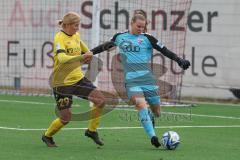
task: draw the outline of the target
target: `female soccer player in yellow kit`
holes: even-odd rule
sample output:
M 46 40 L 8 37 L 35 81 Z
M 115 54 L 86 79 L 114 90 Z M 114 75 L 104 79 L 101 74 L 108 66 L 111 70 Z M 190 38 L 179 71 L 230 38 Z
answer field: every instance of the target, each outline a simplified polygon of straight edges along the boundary
M 59 117 L 52 122 L 49 127 L 46 131 L 42 136 L 42 141 L 45 142 L 48 147 L 57 147 L 53 139 L 53 135 L 56 133 L 65 125 L 71 120 L 71 115 L 72 96 L 74 95 L 88 100 L 93 102 L 94 106 L 90 114 L 90 122 L 88 128 L 85 132 L 85 136 L 90 137 L 95 143 L 99 145 L 104 145 L 99 138 L 96 130 L 99 124 L 99 118 L 105 103 L 105 99 L 102 93 L 98 91 L 94 85 L 85 77 L 81 69 L 81 65 L 84 63 L 88 63 L 91 61 L 93 54 L 88 48 L 86 44 L 80 39 L 80 35 L 78 31 L 80 23 L 80 17 L 77 13 L 73 12 L 68 12 L 59 23 L 60 27 L 61 25 L 62 30 L 57 33 L 54 38 L 54 64 L 53 73 L 51 77 L 51 85 L 57 105 L 57 109 L 59 110 Z

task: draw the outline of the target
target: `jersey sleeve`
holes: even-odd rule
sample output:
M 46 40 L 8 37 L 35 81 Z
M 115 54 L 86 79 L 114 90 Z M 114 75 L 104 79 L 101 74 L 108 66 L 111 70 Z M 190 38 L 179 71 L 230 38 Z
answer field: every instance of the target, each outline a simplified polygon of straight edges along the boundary
M 66 53 L 66 48 L 63 41 L 62 37 L 60 35 L 56 35 L 54 39 L 54 45 L 56 53 L 56 54 L 61 53 Z
M 117 46 L 119 45 L 118 36 L 124 32 L 119 32 L 115 34 L 110 40 L 112 42 Z
M 145 36 L 147 37 L 151 44 L 153 48 L 161 52 L 162 54 L 170 59 L 174 60 L 175 61 L 179 61 L 179 57 L 173 52 L 167 49 L 167 47 L 166 47 L 159 41 L 153 36 L 149 34 L 146 33 Z
M 165 47 L 163 43 L 162 43 L 153 36 L 149 34 L 145 33 L 144 35 L 147 37 L 153 48 L 159 51 L 160 51 Z
M 89 49 L 87 45 L 81 40 L 80 43 L 80 47 L 82 51 L 83 53 L 84 51 L 84 53 L 89 51 Z

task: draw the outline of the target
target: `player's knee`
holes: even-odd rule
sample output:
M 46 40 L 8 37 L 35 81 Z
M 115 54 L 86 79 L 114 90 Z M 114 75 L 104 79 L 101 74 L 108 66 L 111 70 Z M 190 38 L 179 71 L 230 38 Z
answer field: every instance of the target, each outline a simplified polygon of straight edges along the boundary
M 98 107 L 103 108 L 105 106 L 106 102 L 106 100 L 104 96 L 100 93 L 96 96 L 96 97 L 94 101 L 94 104 Z
M 146 102 L 142 101 L 137 103 L 136 102 L 135 107 L 138 109 L 146 108 L 147 104 Z
M 63 125 L 64 124 L 65 125 L 69 123 L 71 119 L 71 115 L 68 115 L 64 114 L 66 115 L 62 115 L 61 114 L 60 119 Z
M 101 108 L 103 108 L 105 106 L 106 102 L 104 97 L 100 98 L 99 98 L 97 102 L 96 101 L 95 105 Z
M 145 102 L 145 98 L 140 96 L 141 97 L 136 96 L 132 96 L 131 99 L 130 99 L 133 104 L 137 107 L 146 107 L 147 105 L 146 100 Z
M 145 100 L 141 99 L 136 99 L 135 103 L 136 101 L 135 106 L 138 108 L 143 108 L 147 106 L 147 104 Z
M 60 113 L 60 118 L 62 123 L 65 124 L 69 123 L 71 120 L 72 114 L 70 109 L 63 109 L 65 110 L 61 110 Z
M 65 125 L 66 125 L 71 121 L 66 121 L 62 119 L 61 118 L 61 123 Z
M 69 123 L 71 120 L 71 114 L 70 113 L 66 114 L 67 113 L 63 114 L 62 114 L 60 118 L 62 123 L 65 124 Z
M 100 91 L 95 90 L 91 92 L 88 98 L 90 101 L 94 103 L 94 105 L 96 105 L 98 107 L 103 108 L 105 106 L 106 102 L 106 100 L 104 96 Z

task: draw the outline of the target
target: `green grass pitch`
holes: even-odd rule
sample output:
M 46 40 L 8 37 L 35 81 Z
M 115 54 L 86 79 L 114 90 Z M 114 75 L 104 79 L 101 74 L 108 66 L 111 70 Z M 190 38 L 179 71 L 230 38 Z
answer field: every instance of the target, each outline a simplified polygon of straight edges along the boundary
M 180 134 L 181 143 L 177 149 L 173 151 L 166 150 L 162 148 L 157 149 L 152 146 L 148 138 L 141 127 L 137 117 L 137 112 L 133 110 L 116 109 L 102 117 L 99 133 L 105 144 L 103 147 L 99 148 L 89 139 L 84 136 L 84 130 L 89 122 L 81 121 L 72 122 L 68 125 L 55 136 L 55 141 L 59 147 L 55 148 L 47 148 L 41 140 L 41 135 L 51 122 L 56 116 L 54 112 L 54 101 L 52 97 L 22 96 L 0 95 L 0 159 L 19 160 L 88 160 L 130 160 L 134 159 L 139 160 L 202 160 L 206 159 L 211 160 L 237 160 L 240 156 L 240 106 L 226 105 L 199 104 L 195 107 L 162 107 L 162 117 L 157 120 L 157 125 L 156 132 L 159 137 L 166 131 L 173 130 Z M 88 111 L 88 104 L 86 101 L 74 99 L 73 113 Z

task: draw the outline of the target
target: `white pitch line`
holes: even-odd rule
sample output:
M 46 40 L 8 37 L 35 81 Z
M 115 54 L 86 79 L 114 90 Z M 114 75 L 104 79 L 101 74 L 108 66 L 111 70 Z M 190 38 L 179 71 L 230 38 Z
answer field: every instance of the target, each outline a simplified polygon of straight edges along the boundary
M 204 117 L 210 118 L 214 118 L 229 119 L 240 120 L 240 117 L 225 116 L 213 115 L 206 115 L 198 114 L 188 113 L 184 113 L 168 112 L 163 112 L 161 113 L 168 114 L 183 115 L 191 116 Z M 0 100 L 0 102 L 15 103 L 31 104 L 42 105 L 54 105 L 54 103 L 44 103 L 40 102 L 26 101 L 9 100 L 8 100 Z M 126 109 L 116 108 L 116 110 L 122 110 L 133 111 L 137 111 L 134 109 Z M 78 107 L 81 105 L 76 105 L 78 104 L 72 106 L 78 106 Z
M 31 104 L 44 105 L 53 105 L 53 103 L 46 103 L 38 102 L 28 101 L 24 101 L 10 100 L 0 100 L 0 102 L 14 103 L 20 103 L 27 104 Z
M 240 125 L 228 125 L 230 126 L 224 125 L 226 126 L 156 126 L 155 128 L 163 129 L 170 128 L 168 129 L 179 128 L 240 128 Z M 20 128 L 4 127 L 0 127 L 0 129 L 4 130 L 8 130 L 25 131 L 43 131 L 47 129 L 44 128 L 35 129 L 29 128 L 30 129 L 24 128 Z M 140 127 L 103 127 L 97 128 L 100 130 L 114 130 L 131 129 L 142 129 L 142 127 L 138 126 Z M 64 128 L 61 130 L 84 130 L 88 128 L 86 128 Z
M 50 105 L 54 106 L 56 104 L 54 103 L 48 103 L 38 102 L 28 101 L 24 101 L 10 100 L 0 100 L 0 102 L 13 103 L 17 103 L 28 104 L 43 105 Z M 75 106 L 81 106 L 77 104 L 74 104 L 76 105 L 72 105 Z

